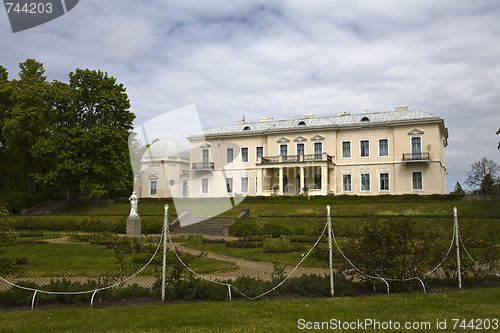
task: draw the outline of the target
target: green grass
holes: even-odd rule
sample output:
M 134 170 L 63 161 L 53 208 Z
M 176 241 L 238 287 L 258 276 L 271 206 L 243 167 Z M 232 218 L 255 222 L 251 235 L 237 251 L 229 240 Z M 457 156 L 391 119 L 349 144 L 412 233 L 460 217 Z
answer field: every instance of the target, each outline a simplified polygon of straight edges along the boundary
M 252 216 L 313 215 L 326 215 L 326 205 L 331 205 L 333 216 L 357 216 L 365 214 L 394 215 L 404 214 L 413 215 L 428 215 L 453 216 L 453 207 L 457 207 L 460 216 L 496 217 L 500 216 L 500 206 L 497 202 L 477 201 L 465 201 L 450 197 L 431 197 L 407 196 L 351 196 L 291 197 L 247 197 L 238 205 L 223 214 L 225 216 L 237 216 L 243 208 L 249 208 Z M 81 204 L 68 208 L 59 214 L 63 215 L 101 215 L 105 214 L 118 215 L 128 215 L 130 211 L 130 204 L 123 200 L 117 203 L 109 205 L 105 204 Z M 139 215 L 164 215 L 164 205 L 169 204 L 169 215 L 176 215 L 174 201 L 168 197 L 163 199 L 142 199 L 139 204 Z M 210 204 L 211 199 L 205 199 L 206 204 Z
M 204 251 L 207 251 L 233 257 L 241 258 L 247 260 L 261 262 L 277 262 L 283 264 L 294 266 L 297 265 L 313 244 L 309 244 L 305 245 L 301 244 L 295 244 L 295 246 L 300 247 L 300 251 L 284 252 L 266 252 L 266 247 L 250 248 L 238 248 L 228 247 L 224 244 L 214 243 L 202 243 L 200 238 L 191 237 L 187 240 L 182 242 L 182 245 L 188 247 Z M 321 267 L 326 268 L 328 263 L 309 256 L 302 264 L 303 266 L 310 267 Z M 273 242 L 273 239 L 267 239 L 266 242 Z
M 65 244 L 51 243 L 37 241 L 33 243 L 24 243 L 22 242 L 7 248 L 7 254 L 13 257 L 19 256 L 26 257 L 28 265 L 22 265 L 15 277 L 30 278 L 55 277 L 83 277 L 88 278 L 117 275 L 120 271 L 116 254 L 113 250 L 107 249 L 104 245 L 99 245 L 76 243 Z M 218 272 L 225 272 L 237 269 L 236 265 L 232 263 L 204 257 L 196 257 L 190 264 L 191 268 L 202 274 Z M 138 270 L 149 260 L 149 256 L 140 263 L 130 264 L 132 259 L 131 256 L 126 256 L 124 263 L 129 264 L 126 267 L 125 276 L 133 274 Z M 141 276 L 149 276 L 154 275 L 154 267 L 148 266 L 141 274 Z M 157 263 L 160 259 L 158 254 Z
M 44 310 L 9 312 L 0 312 L 0 331 L 5 332 L 30 332 L 43 330 L 45 332 L 87 332 L 91 331 L 106 332 L 283 332 L 305 331 L 298 328 L 300 318 L 307 322 L 327 322 L 333 319 L 345 322 L 354 322 L 370 319 L 382 322 L 397 322 L 403 325 L 407 322 L 430 323 L 431 329 L 412 330 L 424 332 L 470 332 L 475 330 L 458 328 L 453 329 L 453 319 L 466 319 L 467 323 L 472 319 L 493 319 L 500 320 L 500 288 L 492 288 L 434 294 L 407 294 L 350 298 L 288 300 L 284 301 L 224 302 L 202 303 L 166 304 L 162 306 L 141 306 L 118 308 L 94 309 L 85 308 L 79 309 Z M 436 322 L 446 320 L 446 330 L 436 328 Z M 347 331 L 390 332 L 391 330 L 375 330 L 370 328 L 363 330 L 342 330 Z M 482 329 L 483 332 L 494 331 Z

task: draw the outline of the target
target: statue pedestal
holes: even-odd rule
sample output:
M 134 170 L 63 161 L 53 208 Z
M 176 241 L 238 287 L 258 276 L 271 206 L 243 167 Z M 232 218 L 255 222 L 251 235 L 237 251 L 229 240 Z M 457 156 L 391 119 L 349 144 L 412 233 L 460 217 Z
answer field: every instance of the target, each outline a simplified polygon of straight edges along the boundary
M 141 219 L 139 215 L 129 215 L 127 219 L 126 232 L 127 236 L 140 236 L 141 234 Z

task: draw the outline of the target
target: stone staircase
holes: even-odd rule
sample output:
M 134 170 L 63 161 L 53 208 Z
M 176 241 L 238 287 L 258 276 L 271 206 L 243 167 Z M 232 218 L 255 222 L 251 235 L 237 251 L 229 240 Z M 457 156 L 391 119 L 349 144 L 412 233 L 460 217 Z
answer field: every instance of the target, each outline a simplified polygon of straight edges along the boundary
M 68 200 L 64 201 L 47 201 L 37 205 L 28 209 L 24 209 L 21 211 L 21 215 L 45 215 L 57 213 L 72 204 L 73 204 L 73 200 Z
M 169 231 L 174 234 L 192 234 L 197 235 L 220 236 L 225 236 L 229 235 L 231 226 L 235 221 L 235 217 L 202 217 L 184 216 L 186 217 L 181 217 L 183 226 L 182 227 L 179 218 L 175 220 L 171 223 L 169 227 Z

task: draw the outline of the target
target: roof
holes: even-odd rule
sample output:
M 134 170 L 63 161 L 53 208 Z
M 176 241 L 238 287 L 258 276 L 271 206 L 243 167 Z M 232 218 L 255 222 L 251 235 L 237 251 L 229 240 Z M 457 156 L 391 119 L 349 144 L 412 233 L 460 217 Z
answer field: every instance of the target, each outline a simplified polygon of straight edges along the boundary
M 366 113 L 353 115 L 347 114 L 339 115 L 335 117 L 327 117 L 287 120 L 282 120 L 263 122 L 215 126 L 208 129 L 197 135 L 192 136 L 193 138 L 201 136 L 211 136 L 253 133 L 258 133 L 296 129 L 332 127 L 344 127 L 365 125 L 372 124 L 384 124 L 430 120 L 439 120 L 440 118 L 431 114 L 422 111 L 414 110 L 395 112 L 397 111 L 374 113 Z
M 189 159 L 190 155 L 189 150 L 181 144 L 174 140 L 169 138 L 165 138 L 160 140 L 153 143 L 143 154 L 143 158 L 158 159 L 167 157 L 174 158 L 184 158 Z

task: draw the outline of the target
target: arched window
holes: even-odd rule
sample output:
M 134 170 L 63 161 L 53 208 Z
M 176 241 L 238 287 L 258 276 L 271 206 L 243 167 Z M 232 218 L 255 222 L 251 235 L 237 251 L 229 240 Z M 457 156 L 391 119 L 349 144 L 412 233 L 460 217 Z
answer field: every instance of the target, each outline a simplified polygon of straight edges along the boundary
M 248 126 L 246 126 L 242 129 L 245 131 L 250 130 L 250 127 Z
M 369 121 L 369 118 L 367 116 L 363 116 L 365 117 L 362 117 L 361 121 L 364 122 Z
M 306 125 L 304 121 L 299 121 L 298 125 L 301 126 L 305 126 Z

